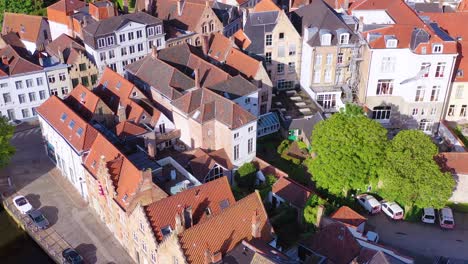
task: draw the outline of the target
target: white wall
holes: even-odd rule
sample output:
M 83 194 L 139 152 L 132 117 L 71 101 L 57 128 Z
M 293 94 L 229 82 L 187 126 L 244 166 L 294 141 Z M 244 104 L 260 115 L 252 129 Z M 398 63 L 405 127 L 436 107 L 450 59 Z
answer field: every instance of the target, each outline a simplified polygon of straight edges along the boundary
M 312 67 L 312 63 L 313 57 L 312 58 L 313 48 L 306 43 L 308 37 L 308 33 L 304 33 L 304 39 L 302 43 L 301 73 L 300 84 L 303 89 L 310 95 L 312 96 L 313 93 L 310 87 L 311 85 L 312 79 L 311 81 L 312 75 L 311 71 Z
M 30 42 L 31 41 L 21 40 L 22 42 L 25 46 L 28 51 L 32 54 L 36 51 L 37 45 L 36 47 L 36 43 Z M 42 33 L 41 31 L 40 35 Z
M 0 111 L 3 116 L 8 116 L 7 112 L 9 109 L 13 110 L 16 119 L 20 120 L 25 118 L 22 113 L 22 109 L 27 109 L 29 113 L 29 118 L 33 117 L 33 111 L 32 109 L 37 107 L 43 103 L 49 96 L 49 91 L 45 74 L 42 70 L 41 72 L 36 72 L 30 73 L 26 75 L 16 75 L 0 79 Z M 11 103 L 5 103 L 3 94 L 7 94 L 5 93 L 9 93 L 11 98 Z M 25 96 L 25 103 L 20 103 L 17 95 L 24 94 Z M 32 78 L 33 86 L 28 88 L 25 81 Z M 16 89 L 16 81 L 21 81 L 23 89 Z M 32 102 L 29 97 L 29 93 L 34 93 L 36 100 Z M 45 98 L 40 100 L 40 91 L 44 91 Z M 42 78 L 42 85 L 37 85 L 37 78 Z M 5 83 L 8 86 L 1 88 Z
M 46 120 L 39 116 L 39 121 L 41 125 L 43 137 L 54 147 L 55 151 L 55 157 L 57 161 L 56 165 L 60 170 L 65 178 L 72 184 L 86 202 L 88 200 L 88 196 L 86 183 L 85 178 L 84 168 L 82 164 L 82 155 L 76 152 L 72 146 L 49 124 Z
M 363 17 L 364 18 L 363 22 L 365 23 L 363 24 L 395 24 L 395 22 L 388 13 L 384 10 L 354 10 L 353 9 L 352 14 L 353 15 L 357 18 Z
M 240 166 L 246 162 L 252 161 L 256 156 L 256 151 L 257 129 L 257 119 L 255 121 L 247 124 L 235 130 L 232 130 L 231 136 L 232 138 L 232 150 L 225 149 L 226 152 L 230 151 L 232 153 L 232 157 L 234 157 L 234 146 L 239 145 L 239 160 L 231 160 L 234 166 Z M 249 155 L 248 150 L 248 140 L 253 138 L 253 150 Z M 234 134 L 239 133 L 239 137 L 234 140 Z M 253 130 L 251 132 L 247 132 L 249 127 L 253 127 Z
M 54 40 L 60 36 L 62 34 L 67 34 L 68 36 L 68 29 L 67 25 L 66 25 L 49 20 L 49 23 L 51 35 L 52 40 Z
M 255 92 L 250 94 L 242 97 L 240 97 L 234 100 L 232 100 L 243 108 L 251 113 L 256 116 L 258 116 L 260 111 L 259 110 L 260 105 L 259 104 L 258 91 Z

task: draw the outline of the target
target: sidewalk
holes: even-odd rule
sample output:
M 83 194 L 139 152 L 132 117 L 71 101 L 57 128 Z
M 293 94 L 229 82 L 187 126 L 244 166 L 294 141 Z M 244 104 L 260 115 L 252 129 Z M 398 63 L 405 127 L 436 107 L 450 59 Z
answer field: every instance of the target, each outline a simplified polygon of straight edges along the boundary
M 44 152 L 40 130 L 34 130 L 34 132 L 22 137 L 13 138 L 12 143 L 16 148 L 16 153 L 12 158 L 10 165 L 0 171 L 0 183 L 5 184 L 9 176 L 17 192 L 27 197 L 33 207 L 40 209 L 48 219 L 53 230 L 84 257 L 85 261 L 90 264 L 99 263 L 134 263 L 123 248 L 106 226 L 97 219 L 75 189 L 71 185 L 60 173 Z

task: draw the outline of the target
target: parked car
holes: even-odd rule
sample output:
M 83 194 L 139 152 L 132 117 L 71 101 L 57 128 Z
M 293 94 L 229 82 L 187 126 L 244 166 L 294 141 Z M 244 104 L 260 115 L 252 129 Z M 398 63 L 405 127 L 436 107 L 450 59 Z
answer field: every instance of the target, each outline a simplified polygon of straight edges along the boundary
M 361 194 L 356 197 L 357 201 L 363 206 L 365 210 L 369 212 L 371 214 L 375 214 L 380 212 L 381 208 L 381 204 L 371 195 L 365 194 Z
M 455 225 L 452 209 L 447 207 L 439 210 L 439 223 L 442 228 L 447 229 L 453 229 Z
M 25 214 L 34 208 L 32 206 L 29 202 L 25 197 L 20 195 L 13 198 L 13 200 L 15 207 L 23 214 Z
M 382 211 L 387 215 L 393 219 L 395 220 L 399 220 L 403 219 L 404 213 L 403 209 L 396 203 L 395 202 L 391 202 L 383 201 L 381 205 L 382 205 Z
M 80 264 L 84 263 L 83 258 L 82 256 L 78 254 L 78 252 L 74 249 L 70 248 L 66 248 L 62 253 L 62 255 L 66 262 L 64 263 L 73 264 Z
M 434 208 L 430 207 L 428 208 L 424 208 L 422 218 L 422 222 L 426 223 L 433 224 L 435 223 L 436 215 L 435 217 L 435 212 Z
M 35 226 L 41 229 L 47 229 L 49 226 L 49 222 L 43 214 L 38 210 L 30 210 L 32 211 L 28 212 L 28 216 L 30 217 L 33 222 Z

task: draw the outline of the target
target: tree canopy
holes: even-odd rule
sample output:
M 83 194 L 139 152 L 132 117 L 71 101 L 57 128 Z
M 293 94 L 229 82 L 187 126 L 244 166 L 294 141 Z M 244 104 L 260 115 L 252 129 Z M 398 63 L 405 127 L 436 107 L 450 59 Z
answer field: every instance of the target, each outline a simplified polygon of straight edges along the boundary
M 15 151 L 14 147 L 10 144 L 10 141 L 13 135 L 14 129 L 11 125 L 8 124 L 6 119 L 4 118 L 0 118 L 0 168 L 6 166 L 8 163 L 11 157 L 15 152 Z
M 312 150 L 316 153 L 317 157 L 306 162 L 307 167 L 318 187 L 326 189 L 332 194 L 342 195 L 347 191 L 351 189 L 357 189 L 365 187 L 371 177 L 376 177 L 377 174 L 376 169 L 382 164 L 387 142 L 387 131 L 378 123 L 370 119 L 365 116 L 361 107 L 355 105 L 347 104 L 345 109 L 316 125 L 312 134 L 311 141 Z
M 433 158 L 438 152 L 437 148 L 432 142 L 429 136 L 420 131 L 414 130 L 406 130 L 398 133 L 393 139 L 387 149 L 385 155 L 385 161 L 378 172 L 379 178 L 382 183 L 382 193 L 385 198 L 397 201 L 405 205 L 414 205 L 420 208 L 428 207 L 443 208 L 450 197 L 455 185 L 455 181 L 450 173 L 442 173 Z

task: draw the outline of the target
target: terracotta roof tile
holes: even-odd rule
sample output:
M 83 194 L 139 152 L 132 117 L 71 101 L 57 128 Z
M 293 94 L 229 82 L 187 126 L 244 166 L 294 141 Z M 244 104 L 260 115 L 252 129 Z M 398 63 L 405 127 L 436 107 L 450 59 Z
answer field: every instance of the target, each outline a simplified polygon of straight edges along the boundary
M 51 42 L 46 46 L 46 50 L 51 56 L 59 57 L 59 52 L 62 52 L 64 59 L 67 64 L 74 64 L 81 54 L 86 54 L 86 51 L 84 47 L 66 34 L 62 34 Z
M 347 206 L 342 206 L 336 211 L 331 215 L 331 218 L 345 224 L 353 227 L 357 227 L 361 224 L 367 221 L 367 218 L 364 217 L 353 210 Z
M 202 182 L 203 182 L 209 171 L 217 164 L 229 170 L 231 170 L 234 168 L 227 154 L 223 148 L 218 150 L 214 151 L 200 155 L 196 157 L 190 161 L 190 166 L 195 177 Z
M 124 108 L 131 102 L 130 97 L 132 91 L 134 87 L 134 85 L 119 74 L 115 72 L 110 68 L 106 67 L 102 75 L 99 83 L 95 89 L 95 93 L 111 108 L 114 113 L 116 113 L 120 103 Z
M 116 134 L 120 139 L 124 140 L 128 137 L 131 137 L 141 135 L 148 132 L 146 129 L 132 122 L 126 121 L 122 122 L 120 122 L 116 127 Z
M 213 253 L 219 252 L 223 255 L 230 251 L 243 240 L 252 240 L 252 220 L 255 214 L 257 214 L 261 235 L 259 239 L 268 243 L 273 239 L 272 232 L 272 228 L 268 220 L 268 218 L 259 194 L 256 190 L 256 192 L 245 197 L 213 217 L 207 219 L 201 223 L 193 227 L 186 230 L 179 235 L 180 240 L 180 244 L 185 255 L 188 263 L 204 263 L 204 255 L 207 248 Z
M 233 45 L 232 44 L 231 40 L 220 33 L 214 33 L 211 37 L 211 39 L 209 47 L 208 55 L 215 60 L 220 62 L 224 62 L 225 61 L 228 54 Z
M 35 62 L 38 61 L 28 54 L 26 49 L 23 47 L 14 46 L 10 44 L 0 50 L 0 57 L 6 56 L 8 60 L 8 65 L 1 64 L 1 67 L 4 72 L 11 76 L 11 75 L 22 74 L 32 72 L 41 71 L 43 68 Z M 14 39 L 16 34 L 12 33 L 9 33 L 8 36 Z
M 196 226 L 203 219 L 209 219 L 227 209 L 221 208 L 221 202 L 226 201 L 228 206 L 235 204 L 235 200 L 226 177 L 222 177 L 210 182 L 194 187 L 146 206 L 145 210 L 147 217 L 150 222 L 156 237 L 160 241 L 164 238 L 161 229 L 165 227 L 170 226 L 172 230 L 175 230 L 175 220 L 176 214 L 180 214 L 185 209 L 190 207 L 192 211 L 192 217 L 193 225 Z M 206 213 L 207 207 L 211 212 L 211 216 L 207 216 Z
M 286 200 L 295 206 L 299 208 L 304 208 L 307 201 L 313 192 L 313 191 L 306 187 L 302 185 L 287 177 L 281 177 L 273 184 L 272 188 L 272 192 Z
M 53 9 L 59 11 L 65 12 L 67 15 L 72 13 L 76 10 L 86 6 L 86 4 L 84 1 L 76 0 L 61 0 L 57 2 L 56 3 L 49 6 L 47 8 Z
M 95 112 L 98 104 L 101 99 L 91 91 L 85 87 L 81 83 L 71 91 L 69 95 L 65 100 L 66 103 L 83 118 L 86 120 L 90 120 Z
M 438 163 L 441 168 L 442 171 L 446 172 L 450 172 L 454 174 L 468 174 L 468 152 L 444 152 L 435 157 L 436 162 Z
M 336 222 L 324 227 L 317 233 L 301 243 L 304 246 L 323 256 L 327 257 L 331 263 L 338 264 L 348 264 L 360 254 L 361 247 L 347 227 L 343 224 Z
M 29 42 L 36 43 L 39 37 L 41 27 L 42 23 L 45 18 L 41 16 L 37 16 L 22 14 L 6 12 L 5 11 L 2 30 L 2 34 L 5 34 L 11 31 L 18 33 L 20 38 Z
M 281 9 L 271 0 L 262 0 L 256 4 L 253 9 L 254 12 L 259 12 L 276 11 L 280 11 Z
M 179 15 L 177 8 L 177 1 L 171 0 L 162 0 L 156 2 L 158 13 L 158 18 L 165 20 L 169 20 L 171 25 L 184 30 L 194 32 L 195 28 L 198 24 L 204 11 L 207 7 L 204 2 L 200 1 L 188 0 L 181 2 L 182 14 Z M 212 8 L 209 5 L 208 8 Z
M 239 48 L 243 50 L 247 49 L 250 45 L 251 44 L 251 40 L 249 38 L 242 29 L 240 29 L 234 33 L 232 37 L 234 38 L 235 42 L 235 43 Z
M 85 151 L 90 149 L 98 134 L 97 130 L 95 129 L 83 119 L 61 100 L 57 96 L 52 96 L 40 106 L 37 109 L 38 114 L 44 119 L 66 140 L 70 143 L 77 152 Z

